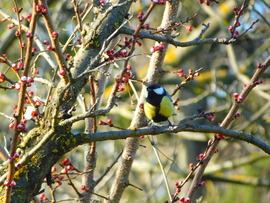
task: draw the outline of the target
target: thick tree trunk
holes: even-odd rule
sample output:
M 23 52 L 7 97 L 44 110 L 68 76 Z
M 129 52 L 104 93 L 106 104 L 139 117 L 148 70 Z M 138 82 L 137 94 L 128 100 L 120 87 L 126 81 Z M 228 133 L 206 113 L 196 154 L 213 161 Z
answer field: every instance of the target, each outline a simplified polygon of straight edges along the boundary
M 70 63 L 68 68 L 71 72 L 71 83 L 68 88 L 65 87 L 64 83 L 60 83 L 53 95 L 53 99 L 49 102 L 45 109 L 44 116 L 41 120 L 40 125 L 32 130 L 26 135 L 21 147 L 27 151 L 21 159 L 24 159 L 23 165 L 15 174 L 14 179 L 17 185 L 12 190 L 11 201 L 15 203 L 30 202 L 34 196 L 38 194 L 42 183 L 45 177 L 50 178 L 50 174 L 51 168 L 63 155 L 71 150 L 75 147 L 84 142 L 82 137 L 76 137 L 71 131 L 71 124 L 64 126 L 58 126 L 59 122 L 65 120 L 65 114 L 74 104 L 79 93 L 86 83 L 90 73 L 82 77 L 78 80 L 73 80 L 87 69 L 91 71 L 99 62 L 99 55 L 104 43 L 121 24 L 127 15 L 132 1 L 126 0 L 115 0 L 100 12 L 95 22 L 90 25 L 85 27 L 84 31 L 82 32 L 83 44 L 74 58 Z M 1 190 L 0 202 L 3 198 L 4 188 L 2 185 Z M 1 175 L 5 174 L 3 168 L 0 172 Z M 61 93 L 64 87 L 68 90 Z
M 104 202 L 107 203 L 111 202 L 116 203 L 120 202 L 123 193 L 126 187 L 130 185 L 129 180 L 129 174 L 137 151 L 139 147 L 140 142 L 140 138 L 129 138 L 126 139 L 124 151 L 122 155 L 122 160 L 118 168 L 115 179 L 110 191 L 109 200 L 105 200 Z M 166 51 L 167 45 L 164 50 L 160 52 L 156 52 L 152 55 L 147 74 L 145 78 L 146 82 L 150 84 L 157 83 L 159 79 L 160 75 L 162 71 L 162 66 L 164 59 Z M 159 27 L 166 28 L 172 25 L 175 21 L 179 5 L 179 0 L 173 0 L 166 3 L 165 10 L 163 16 L 163 21 Z M 140 104 L 144 103 L 146 90 L 143 86 L 140 98 L 130 127 L 131 129 L 140 127 L 146 125 L 144 111 L 140 108 Z M 171 31 L 167 31 L 165 35 L 170 36 Z

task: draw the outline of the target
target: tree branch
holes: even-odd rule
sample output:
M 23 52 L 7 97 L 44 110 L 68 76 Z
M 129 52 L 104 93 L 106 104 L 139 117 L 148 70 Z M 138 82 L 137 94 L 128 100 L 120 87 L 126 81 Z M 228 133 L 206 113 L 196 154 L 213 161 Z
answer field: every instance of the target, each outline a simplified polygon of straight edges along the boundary
M 139 138 L 130 138 L 126 140 L 124 151 L 122 157 L 123 158 L 117 171 L 115 179 L 110 191 L 109 199 L 108 203 L 111 201 L 115 202 L 119 202 L 123 193 L 125 189 L 129 184 L 129 174 L 131 170 L 132 164 L 139 146 Z M 160 51 L 156 52 L 152 55 L 148 70 L 145 78 L 148 83 L 157 83 L 162 71 L 162 66 L 166 52 L 167 46 L 165 45 L 164 49 Z M 177 0 L 173 0 L 169 2 L 167 0 L 161 27 L 166 28 L 172 25 L 175 21 L 178 9 L 179 1 Z M 144 102 L 146 90 L 145 87 L 143 87 L 132 121 L 130 125 L 131 129 L 137 128 L 145 125 L 145 116 L 141 108 L 140 109 L 140 104 Z M 133 36 L 133 40 L 137 38 L 142 25 L 146 20 L 150 13 L 154 8 L 154 2 L 152 2 L 147 11 L 147 12 L 137 28 L 132 34 Z M 132 55 L 134 49 L 132 45 L 130 53 L 127 55 Z M 128 63 L 129 59 L 127 59 L 124 65 L 126 67 Z M 168 31 L 165 35 L 170 35 L 172 31 Z M 122 70 L 122 75 L 125 73 L 126 69 Z
M 220 126 L 225 128 L 229 126 L 229 125 L 234 119 L 236 114 L 242 103 L 246 99 L 249 94 L 258 84 L 257 82 L 262 75 L 265 71 L 270 65 L 270 56 L 268 56 L 268 57 L 264 62 L 263 64 L 259 66 L 251 79 L 249 84 L 245 87 L 244 88 L 226 116 Z M 203 158 L 203 163 L 198 169 L 195 175 L 191 185 L 188 191 L 188 197 L 191 198 L 194 196 L 195 192 L 200 184 L 204 171 L 209 162 L 214 154 L 217 147 L 219 143 L 220 139 L 215 138 L 214 142 L 213 143 L 210 148 L 206 150 L 204 160 Z M 256 140 L 259 139 L 255 137 L 250 135 L 247 135 L 243 137 L 245 137 L 246 141 L 251 143 L 257 146 L 267 153 L 269 153 L 268 148 L 269 150 L 269 146 L 260 140 Z M 239 136 L 239 139 L 244 138 L 241 136 Z M 222 132 L 221 135 L 223 135 Z
M 169 126 L 158 127 L 158 126 L 147 128 L 142 128 L 134 130 L 129 129 L 120 131 L 100 132 L 92 134 L 79 134 L 76 136 L 88 136 L 85 138 L 85 142 L 100 141 L 108 140 L 125 139 L 129 137 L 139 137 L 143 135 L 157 135 L 167 133 L 190 132 L 213 133 L 218 133 L 234 139 L 241 140 L 254 145 L 258 147 L 266 153 L 270 155 L 270 146 L 266 143 L 253 135 L 242 132 L 238 132 L 231 130 L 226 129 L 222 127 L 218 126 L 201 125 L 185 124 L 180 123 L 179 125 L 173 127 Z
M 194 40 L 186 42 L 180 42 L 176 40 L 173 39 L 175 38 L 171 36 L 157 35 L 145 32 L 143 32 L 143 31 L 138 34 L 138 37 L 142 38 L 151 39 L 155 41 L 162 42 L 173 45 L 177 47 L 186 47 L 198 45 L 209 44 L 217 43 L 218 44 L 230 44 L 235 42 L 237 40 L 234 38 L 208 38 L 202 39 L 203 34 L 205 33 L 210 26 L 209 22 L 208 24 L 203 24 L 204 28 L 203 28 L 198 36 Z M 134 33 L 134 32 L 135 31 L 128 28 L 124 27 L 120 29 L 120 33 L 122 34 L 126 34 L 131 35 Z

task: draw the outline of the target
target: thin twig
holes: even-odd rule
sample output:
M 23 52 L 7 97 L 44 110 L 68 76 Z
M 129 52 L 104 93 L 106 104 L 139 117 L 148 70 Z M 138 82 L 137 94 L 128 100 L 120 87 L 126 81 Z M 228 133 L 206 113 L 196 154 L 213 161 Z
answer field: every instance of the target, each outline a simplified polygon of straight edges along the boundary
M 47 4 L 47 0 L 41 0 L 39 1 L 45 5 L 48 11 L 48 12 L 43 14 L 44 19 L 47 30 L 53 47 L 54 48 L 54 52 L 58 65 L 59 69 L 66 72 L 66 73 L 63 77 L 66 85 L 70 79 L 70 74 L 67 70 L 67 66 L 59 41 L 59 37 L 54 27 L 53 22 L 50 15 L 49 14 L 49 10 Z
M 230 110 L 224 119 L 220 126 L 224 128 L 224 129 L 228 127 L 230 123 L 234 120 L 236 114 L 241 105 L 245 100 L 250 93 L 257 84 L 258 79 L 260 78 L 265 71 L 270 65 L 270 56 L 269 56 L 260 67 L 259 66 L 251 79 L 249 84 L 243 89 L 239 96 L 240 99 L 233 104 Z M 200 184 L 201 180 L 202 177 L 205 169 L 215 152 L 220 140 L 215 137 L 215 139 L 210 148 L 205 152 L 206 156 L 204 158 L 203 163 L 198 170 L 189 189 L 188 194 L 187 194 L 190 199 L 194 196 L 195 192 Z M 223 135 L 222 132 L 221 135 Z
M 14 122 L 15 126 L 18 126 L 21 121 L 23 116 L 23 112 L 25 101 L 26 87 L 27 89 L 26 84 L 22 83 L 19 94 L 18 102 L 15 116 L 14 117 Z M 27 77 L 30 67 L 30 62 L 32 57 L 31 52 L 32 54 L 33 37 L 29 37 L 27 41 L 27 46 L 25 60 L 24 69 L 22 73 L 22 75 Z M 10 156 L 13 157 L 16 151 L 18 142 L 18 139 L 21 132 L 19 131 L 17 127 L 15 127 L 10 148 Z M 31 36 L 33 36 L 35 32 L 36 22 L 37 18 L 37 14 L 35 9 L 38 2 L 37 0 L 34 0 L 32 6 L 32 19 L 30 23 L 30 32 Z M 9 182 L 13 181 L 13 179 L 15 171 L 15 165 L 14 161 L 10 161 L 9 163 L 7 181 Z M 4 201 L 8 203 L 12 200 L 10 199 L 12 187 L 6 187 L 5 190 Z
M 13 119 L 13 117 L 11 117 L 4 113 L 0 112 L 0 116 L 1 115 L 7 118 L 8 119 L 10 120 L 8 121 L 12 121 Z
M 0 159 L 4 161 L 6 161 L 10 158 L 8 153 L 6 149 L 4 147 L 0 146 Z
M 161 161 L 160 157 L 156 148 L 156 144 L 154 140 L 154 138 L 155 137 L 151 136 L 151 140 L 149 139 L 155 154 L 159 164 L 160 168 L 162 172 L 163 177 L 165 184 L 168 195 L 170 200 L 172 201 L 172 198 L 170 190 L 168 181 L 167 176 L 167 175 L 164 170 L 164 168 Z
M 71 186 L 74 190 L 78 196 L 79 197 L 81 197 L 81 195 L 79 191 L 78 191 L 76 187 L 73 183 L 68 173 L 68 171 L 65 175 L 67 176 L 69 182 L 69 186 L 70 184 Z
M 122 150 L 111 164 L 112 165 L 108 166 L 101 176 L 95 181 L 95 185 L 99 184 L 102 180 L 108 173 L 112 168 L 118 161 L 121 156 L 122 156 L 123 150 Z
M 62 49 L 63 54 L 66 50 L 71 40 L 74 39 L 75 35 L 79 28 L 79 25 L 77 25 L 74 29 L 72 33 L 69 37 Z M 94 5 L 91 5 L 84 14 L 82 18 L 82 22 L 83 22 L 90 12 L 92 10 L 93 6 Z
M 177 92 L 178 91 L 186 85 L 187 83 L 188 82 L 194 79 L 194 76 L 201 71 L 202 71 L 203 68 L 200 68 L 196 70 L 187 76 L 184 81 L 181 82 L 173 92 L 171 95 L 171 97 L 175 95 Z
M 174 38 L 170 36 L 156 35 L 149 33 L 141 31 L 138 35 L 141 38 L 147 39 L 151 39 L 155 41 L 163 42 L 178 47 L 187 47 L 206 44 L 211 44 L 215 43 L 220 44 L 228 44 L 233 43 L 237 40 L 233 38 L 208 38 L 202 39 L 203 34 L 205 33 L 208 28 L 209 28 L 210 24 L 202 24 L 205 26 L 201 31 L 199 35 L 193 40 L 185 42 L 181 42 L 173 39 Z M 132 35 L 134 32 L 135 31 L 125 27 L 121 29 L 120 28 L 120 33 Z
M 41 51 L 42 55 L 50 65 L 52 67 L 53 67 L 55 70 L 57 66 L 56 65 L 49 55 L 48 55 L 47 51 L 43 51 L 45 50 L 43 44 L 40 40 L 38 36 L 38 35 L 35 34 L 33 37 L 34 40 L 37 45 Z M 3 18 L 7 19 L 13 23 L 17 26 L 19 25 L 19 24 L 18 20 L 15 19 L 10 16 L 6 13 L 5 13 L 3 9 L 0 8 L 0 14 Z M 22 24 L 21 23 L 21 27 L 23 31 L 27 33 L 28 32 L 30 32 L 30 29 L 26 26 Z
M 78 26 L 78 30 L 81 31 L 82 31 L 82 19 L 81 19 L 78 7 L 78 2 L 77 4 L 76 0 L 72 0 L 73 5 L 77 21 Z

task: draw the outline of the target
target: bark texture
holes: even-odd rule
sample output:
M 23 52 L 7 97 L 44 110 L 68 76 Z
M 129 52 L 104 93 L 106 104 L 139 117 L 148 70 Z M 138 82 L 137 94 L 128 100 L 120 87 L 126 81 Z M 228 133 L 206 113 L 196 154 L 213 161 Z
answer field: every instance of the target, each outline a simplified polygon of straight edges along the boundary
M 107 203 L 111 202 L 115 203 L 119 202 L 126 187 L 129 186 L 129 174 L 131 170 L 132 164 L 135 158 L 136 153 L 139 147 L 140 142 L 140 138 L 127 138 L 126 141 L 121 163 L 117 171 L 116 177 L 110 192 L 109 200 L 103 201 Z M 144 80 L 148 83 L 151 84 L 157 83 L 161 74 L 163 70 L 162 67 L 166 51 L 166 47 L 163 51 L 156 52 L 152 55 L 148 70 L 147 75 Z M 163 16 L 163 20 L 160 26 L 162 28 L 166 28 L 172 25 L 175 21 L 176 16 L 179 5 L 179 0 L 173 0 L 169 2 L 167 1 Z M 143 86 L 140 98 L 130 127 L 131 129 L 141 127 L 146 125 L 146 121 L 145 116 L 142 109 L 140 108 L 140 104 L 144 102 L 146 90 Z M 171 34 L 171 30 L 163 34 L 168 36 Z
M 50 184 L 50 175 L 51 167 L 65 154 L 80 144 L 85 143 L 83 136 L 76 136 L 71 131 L 72 124 L 68 124 L 60 127 L 58 123 L 71 116 L 67 113 L 74 104 L 79 93 L 86 83 L 91 70 L 95 68 L 99 62 L 100 53 L 105 42 L 121 24 L 125 18 L 129 10 L 132 1 L 126 0 L 115 0 L 109 5 L 98 13 L 96 21 L 91 24 L 85 24 L 82 34 L 83 43 L 72 61 L 68 65 L 68 70 L 70 70 L 70 83 L 66 84 L 64 82 L 60 82 L 53 95 L 52 99 L 45 108 L 44 116 L 40 121 L 40 126 L 33 129 L 26 135 L 20 146 L 26 153 L 23 159 L 23 165 L 15 174 L 14 179 L 17 185 L 12 189 L 11 201 L 15 203 L 22 203 L 31 201 L 35 195 L 39 194 L 40 188 L 45 176 Z M 3 194 L 4 188 L 2 185 L 0 201 L 3 199 Z M 82 77 L 76 79 L 81 73 L 85 73 Z M 0 172 L 1 176 L 5 173 L 3 168 Z

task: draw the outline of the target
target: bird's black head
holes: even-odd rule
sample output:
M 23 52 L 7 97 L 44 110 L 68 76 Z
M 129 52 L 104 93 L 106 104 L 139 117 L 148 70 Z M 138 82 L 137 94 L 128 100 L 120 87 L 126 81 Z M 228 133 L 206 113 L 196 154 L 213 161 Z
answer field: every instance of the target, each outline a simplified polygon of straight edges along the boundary
M 162 98 L 166 95 L 166 92 L 164 88 L 159 85 L 154 84 L 147 86 L 147 90 L 146 101 L 152 104 L 152 105 L 159 106 L 160 103 Z
M 148 94 L 153 94 L 162 96 L 166 95 L 166 91 L 165 90 L 162 86 L 154 84 L 150 85 L 147 87 Z

